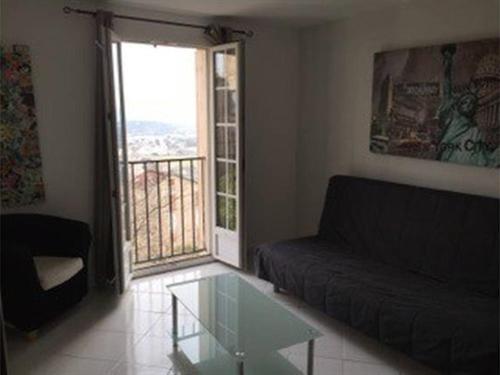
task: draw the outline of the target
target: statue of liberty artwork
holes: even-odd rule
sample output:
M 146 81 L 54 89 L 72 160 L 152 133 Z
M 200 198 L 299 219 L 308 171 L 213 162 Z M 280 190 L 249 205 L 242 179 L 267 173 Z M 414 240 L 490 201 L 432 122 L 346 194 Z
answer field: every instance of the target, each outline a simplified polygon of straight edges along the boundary
M 456 51 L 456 45 L 447 45 L 442 48 L 444 71 L 444 95 L 438 113 L 440 121 L 444 128 L 444 132 L 439 144 L 439 148 L 438 159 L 442 161 L 454 162 L 464 164 L 472 164 L 480 166 L 498 166 L 499 147 L 493 146 L 485 141 L 482 133 L 475 119 L 478 107 L 479 100 L 476 87 L 473 82 L 463 93 L 453 94 L 452 71 L 453 57 Z
M 434 160 L 438 161 L 494 168 L 500 168 L 500 38 L 480 41 L 382 52 L 375 55 L 372 103 L 372 118 L 370 140 L 370 150 L 374 153 Z

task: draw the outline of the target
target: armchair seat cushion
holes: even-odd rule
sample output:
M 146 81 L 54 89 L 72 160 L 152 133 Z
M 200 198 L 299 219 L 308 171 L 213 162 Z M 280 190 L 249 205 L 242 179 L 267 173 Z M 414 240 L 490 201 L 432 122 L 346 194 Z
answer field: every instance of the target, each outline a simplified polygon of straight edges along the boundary
M 83 258 L 78 257 L 63 257 L 41 256 L 35 256 L 33 259 L 40 283 L 43 290 L 47 291 L 69 280 L 84 268 Z

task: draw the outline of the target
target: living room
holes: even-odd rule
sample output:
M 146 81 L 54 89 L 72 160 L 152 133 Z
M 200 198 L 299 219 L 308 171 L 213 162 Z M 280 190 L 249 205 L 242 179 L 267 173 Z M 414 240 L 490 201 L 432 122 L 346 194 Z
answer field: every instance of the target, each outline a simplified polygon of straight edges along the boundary
M 13 374 L 393 374 L 498 374 L 498 306 L 500 162 L 500 6 L 497 0 L 257 1 L 153 1 L 1 0 L 2 73 L 1 152 L 2 162 L 1 275 L 2 301 L 2 374 Z M 201 51 L 193 69 L 196 115 L 189 121 L 198 136 L 195 154 L 172 155 L 166 142 L 164 157 L 134 160 L 126 147 L 133 119 L 126 58 L 127 43 L 169 49 Z M 159 68 L 157 81 L 175 87 L 164 108 L 175 114 L 185 107 L 172 102 L 182 96 L 177 74 L 163 77 Z M 143 237 L 137 240 L 138 209 L 133 190 L 145 199 Z M 137 247 L 155 263 L 137 270 Z M 136 169 L 120 167 L 138 162 Z

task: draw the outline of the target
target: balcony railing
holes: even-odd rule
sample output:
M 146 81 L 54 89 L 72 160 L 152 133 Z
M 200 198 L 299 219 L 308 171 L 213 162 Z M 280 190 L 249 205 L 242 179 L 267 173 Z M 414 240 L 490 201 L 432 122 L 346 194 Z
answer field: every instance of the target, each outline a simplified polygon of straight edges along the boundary
M 135 269 L 166 263 L 170 261 L 201 255 L 206 252 L 204 198 L 204 179 L 205 157 L 183 157 L 158 160 L 136 161 L 129 161 L 129 172 L 130 184 L 133 257 L 132 262 Z

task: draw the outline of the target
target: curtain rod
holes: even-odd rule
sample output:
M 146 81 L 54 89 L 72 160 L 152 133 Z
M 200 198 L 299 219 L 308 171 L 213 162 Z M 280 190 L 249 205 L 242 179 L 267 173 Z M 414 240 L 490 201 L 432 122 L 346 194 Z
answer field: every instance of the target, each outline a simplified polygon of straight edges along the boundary
M 132 16 L 116 14 L 113 14 L 113 17 L 116 18 L 153 23 L 169 25 L 174 26 L 194 28 L 198 29 L 207 30 L 209 26 L 207 26 L 196 24 L 177 22 L 173 21 L 169 21 Z M 96 12 L 74 8 L 66 6 L 62 9 L 64 13 L 69 14 L 74 13 L 87 15 L 96 16 Z M 254 32 L 250 30 L 232 30 L 233 33 L 242 34 L 248 37 L 253 37 Z

